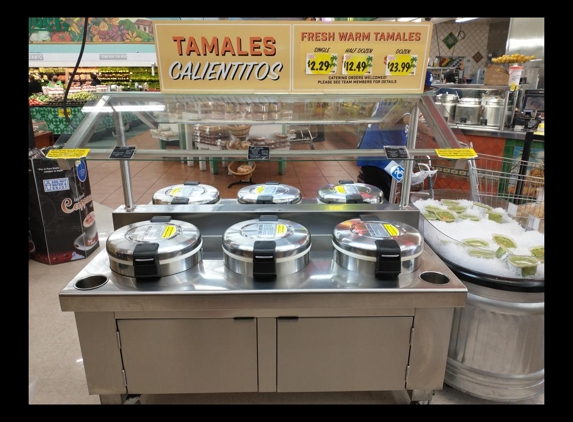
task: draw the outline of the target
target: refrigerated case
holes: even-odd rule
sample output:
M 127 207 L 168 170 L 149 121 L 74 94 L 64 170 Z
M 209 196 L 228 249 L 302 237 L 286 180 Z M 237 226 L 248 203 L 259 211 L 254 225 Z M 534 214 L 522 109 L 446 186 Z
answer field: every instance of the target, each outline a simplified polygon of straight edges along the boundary
M 260 393 L 406 390 L 414 403 L 430 402 L 433 391 L 442 388 L 454 308 L 464 307 L 467 289 L 427 245 L 413 257 L 400 260 L 399 271 L 389 279 L 380 278 L 377 272 L 361 272 L 362 265 L 341 265 L 344 259 L 355 260 L 361 255 L 352 253 L 337 262 L 332 232 L 339 223 L 354 220 L 383 222 L 391 227 L 409 226 L 415 233 L 420 227 L 420 212 L 409 203 L 410 180 L 415 158 L 436 157 L 435 148 L 417 148 L 416 128 L 420 111 L 442 148 L 460 148 L 459 142 L 436 108 L 432 94 L 406 95 L 292 94 L 230 95 L 141 93 L 115 93 L 102 94 L 98 100 L 85 106 L 86 117 L 63 149 L 90 148 L 87 160 L 116 161 L 122 172 L 125 204 L 112 212 L 115 231 L 159 217 L 196 225 L 201 234 L 201 261 L 190 269 L 156 278 L 133 278 L 111 270 L 109 249 L 101 252 L 59 292 L 62 311 L 75 313 L 89 393 L 100 395 L 101 403 L 123 403 L 128 395 L 256 392 Z M 399 202 L 372 204 L 355 199 L 346 203 L 321 203 L 314 197 L 290 204 L 256 203 L 244 205 L 233 199 L 223 199 L 215 204 L 134 205 L 131 189 L 130 162 L 184 160 L 191 165 L 212 160 L 213 151 L 197 147 L 198 138 L 186 139 L 186 150 L 137 150 L 131 158 L 110 158 L 111 150 L 91 148 L 90 139 L 101 120 L 111 113 L 116 123 L 118 146 L 126 146 L 122 114 L 131 112 L 152 130 L 161 125 L 179 125 L 179 134 L 206 133 L 205 126 L 218 130 L 229 124 L 257 126 L 273 124 L 286 131 L 294 125 L 333 125 L 348 128 L 383 123 L 388 123 L 392 113 L 377 118 L 365 106 L 350 114 L 345 111 L 349 102 L 361 104 L 394 103 L 412 112 L 412 119 Z M 229 226 L 262 217 L 296 222 L 307 229 L 312 240 L 307 263 L 301 270 L 269 280 L 231 270 L 221 244 Z M 386 158 L 386 151 L 350 149 L 325 151 L 311 149 L 271 148 L 253 158 L 253 151 L 222 148 L 222 141 L 215 155 L 228 162 L 265 160 L 279 162 L 355 160 L 358 155 Z M 305 102 L 328 102 L 331 112 L 320 116 L 306 112 Z M 253 110 L 272 104 L 274 111 L 263 120 Z M 227 112 L 213 111 L 214 105 Z

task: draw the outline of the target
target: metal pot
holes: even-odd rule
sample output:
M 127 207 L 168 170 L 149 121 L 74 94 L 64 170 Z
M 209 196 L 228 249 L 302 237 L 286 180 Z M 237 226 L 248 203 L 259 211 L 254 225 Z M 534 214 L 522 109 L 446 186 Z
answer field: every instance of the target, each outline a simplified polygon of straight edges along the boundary
M 382 190 L 372 185 L 360 183 L 355 183 L 352 181 L 339 180 L 339 184 L 329 184 L 319 189 L 317 199 L 319 203 L 338 203 L 342 204 L 353 203 L 364 203 L 377 204 L 382 203 L 384 198 Z
M 277 215 L 264 215 L 259 218 L 238 223 L 228 228 L 223 235 L 223 249 L 225 266 L 234 272 L 248 276 L 252 276 L 255 280 L 264 281 L 273 280 L 278 276 L 290 275 L 304 269 L 310 261 L 309 255 L 311 243 L 311 235 L 305 227 L 292 221 L 278 219 Z
M 152 203 L 155 205 L 198 204 L 212 204 L 220 201 L 220 195 L 218 190 L 214 187 L 209 185 L 201 184 L 197 181 L 188 181 L 183 184 L 170 186 L 159 190 L 153 196 Z
M 113 232 L 107 239 L 106 246 L 111 270 L 125 276 L 139 278 L 152 278 L 168 276 L 185 271 L 195 266 L 202 258 L 202 238 L 197 227 L 189 223 L 177 220 L 171 220 L 171 216 L 155 216 L 150 220 L 127 225 Z
M 446 121 L 447 122 L 454 122 L 456 108 L 459 98 L 457 94 L 438 94 L 436 97 L 436 101 L 435 103 L 437 108 Z
M 488 126 L 494 126 L 499 127 L 502 123 L 505 115 L 504 104 L 504 99 L 498 98 L 486 98 L 485 103 L 483 107 L 481 119 L 486 119 L 484 123 Z
M 461 124 L 465 124 L 478 125 L 480 121 L 481 113 L 481 103 L 480 99 L 476 98 L 461 98 L 458 103 L 456 107 L 455 116 L 455 123 Z
M 382 221 L 378 217 L 364 215 L 357 218 L 345 221 L 337 225 L 333 232 L 334 260 L 337 264 L 346 269 L 368 275 L 373 275 L 379 279 L 395 279 L 401 274 L 406 274 L 416 271 L 419 267 L 424 244 L 423 237 L 415 228 L 401 222 L 390 220 Z
M 237 194 L 237 199 L 239 203 L 246 204 L 296 204 L 301 202 L 302 196 L 300 190 L 292 186 L 281 184 L 277 182 L 267 182 L 264 184 L 257 184 L 240 189 Z

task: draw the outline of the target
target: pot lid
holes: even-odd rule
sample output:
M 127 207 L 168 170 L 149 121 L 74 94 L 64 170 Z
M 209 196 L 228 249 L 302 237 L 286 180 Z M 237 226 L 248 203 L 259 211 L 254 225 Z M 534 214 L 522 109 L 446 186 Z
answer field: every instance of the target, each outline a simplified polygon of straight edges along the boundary
M 502 106 L 504 103 L 504 99 L 500 98 L 490 97 L 488 99 L 487 97 L 485 101 L 486 105 Z
M 183 259 L 199 251 L 202 244 L 201 236 L 197 227 L 190 223 L 178 220 L 173 220 L 168 216 L 155 216 L 151 220 L 130 224 L 115 231 L 107 238 L 106 247 L 109 257 L 127 265 L 133 265 L 133 260 L 136 249 L 142 245 L 157 244 L 156 255 L 161 265 L 163 260 L 178 260 Z
M 443 93 L 445 94 L 440 94 L 436 95 L 436 99 L 440 102 L 443 103 L 447 103 L 458 102 L 459 98 L 457 94 L 449 94 Z
M 164 204 L 210 204 L 219 202 L 220 198 L 219 190 L 209 185 L 201 184 L 196 181 L 188 181 L 183 184 L 170 186 L 159 190 L 153 196 L 153 204 L 157 205 Z
M 288 220 L 280 219 L 275 215 L 264 215 L 259 218 L 245 221 L 235 224 L 227 229 L 223 236 L 223 249 L 225 253 L 234 255 L 238 257 L 248 258 L 252 259 L 255 246 L 255 242 L 264 241 L 270 241 L 275 242 L 274 254 L 277 259 L 282 258 L 295 259 L 302 253 L 308 253 L 311 245 L 311 236 L 308 230 L 303 226 L 297 223 Z
M 264 184 L 257 184 L 245 187 L 238 191 L 237 198 L 239 203 L 264 204 L 292 204 L 299 203 L 302 197 L 300 190 L 292 186 L 281 184 L 277 182 L 268 182 Z
M 365 216 L 345 221 L 337 225 L 333 232 L 333 243 L 335 248 L 346 254 L 354 253 L 360 256 L 364 256 L 376 258 L 377 246 L 375 241 L 386 239 L 394 239 L 400 247 L 402 260 L 414 258 L 422 253 L 424 243 L 423 238 L 418 230 L 404 223 L 392 220 L 381 220 L 375 216 Z
M 479 105 L 481 104 L 481 100 L 477 98 L 460 98 L 458 104 L 461 105 Z
M 351 203 L 363 203 L 378 204 L 383 202 L 383 194 L 382 190 L 372 185 L 360 183 L 355 183 L 351 181 L 340 181 L 339 184 L 329 184 L 323 187 L 318 190 L 318 198 L 320 202 L 327 203 L 340 203 L 344 204 Z

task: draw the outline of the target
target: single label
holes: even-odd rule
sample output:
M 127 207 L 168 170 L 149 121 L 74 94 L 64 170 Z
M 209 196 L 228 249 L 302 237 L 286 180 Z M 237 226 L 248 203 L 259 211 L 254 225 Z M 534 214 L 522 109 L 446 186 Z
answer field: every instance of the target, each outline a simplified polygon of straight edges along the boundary
M 172 225 L 166 225 L 161 236 L 163 238 L 169 238 L 175 235 L 176 231 L 176 227 Z
M 385 223 L 384 226 L 391 237 L 392 236 L 397 236 L 399 233 L 397 227 L 388 223 Z
M 440 158 L 459 159 L 466 159 L 477 158 L 478 156 L 473 148 L 454 148 L 452 149 L 435 149 L 436 153 Z
M 386 76 L 411 75 L 416 75 L 416 66 L 418 58 L 418 55 L 404 54 L 396 54 L 387 56 L 386 71 Z
M 286 226 L 283 224 L 277 224 L 276 227 L 276 232 L 275 232 L 277 237 L 281 237 L 285 235 L 287 231 Z
M 262 238 L 274 238 L 277 231 L 277 229 L 276 224 L 270 223 L 261 223 L 256 225 L 257 230 L 256 235 L 257 237 Z
M 324 75 L 335 74 L 337 69 L 338 54 L 320 53 L 308 53 L 306 57 L 306 74 Z
M 381 222 L 376 222 L 374 223 L 365 223 L 364 226 L 367 230 L 370 236 L 370 237 L 381 238 L 385 238 L 390 237 L 390 235 Z
M 51 149 L 46 156 L 47 158 L 62 159 L 77 159 L 86 157 L 91 149 Z
M 248 160 L 269 160 L 270 158 L 270 147 L 266 146 L 249 146 L 248 149 L 248 154 L 247 156 Z
M 169 193 L 172 197 L 188 197 L 193 196 L 194 192 L 198 190 L 196 187 L 186 186 L 184 187 L 179 187 L 171 189 Z
M 256 188 L 255 191 L 258 194 L 273 195 L 275 194 L 277 190 L 276 186 L 260 186 Z
M 355 54 L 344 54 L 343 58 L 342 75 L 372 75 L 373 60 L 373 55 Z
M 404 159 L 409 158 L 409 156 L 407 148 L 403 146 L 384 146 L 384 148 L 386 155 L 389 159 Z
M 67 178 L 59 178 L 57 179 L 47 179 L 43 181 L 44 191 L 47 192 L 63 191 L 71 189 L 70 188 L 69 183 L 69 179 Z
M 352 184 L 343 184 L 345 185 L 341 185 L 335 186 L 334 190 L 339 193 L 342 194 L 352 194 L 359 193 L 359 190 Z
M 123 159 L 128 159 L 132 158 L 135 152 L 135 146 L 116 146 L 110 155 L 109 158 Z

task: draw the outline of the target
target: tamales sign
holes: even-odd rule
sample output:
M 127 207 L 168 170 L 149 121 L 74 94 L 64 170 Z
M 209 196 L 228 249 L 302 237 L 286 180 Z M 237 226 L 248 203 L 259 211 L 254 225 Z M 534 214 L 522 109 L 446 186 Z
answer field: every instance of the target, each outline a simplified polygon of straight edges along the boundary
M 351 92 L 416 93 L 423 92 L 432 27 L 432 23 L 366 22 L 297 22 L 275 21 L 232 21 L 153 21 L 160 83 L 162 92 L 226 93 Z

